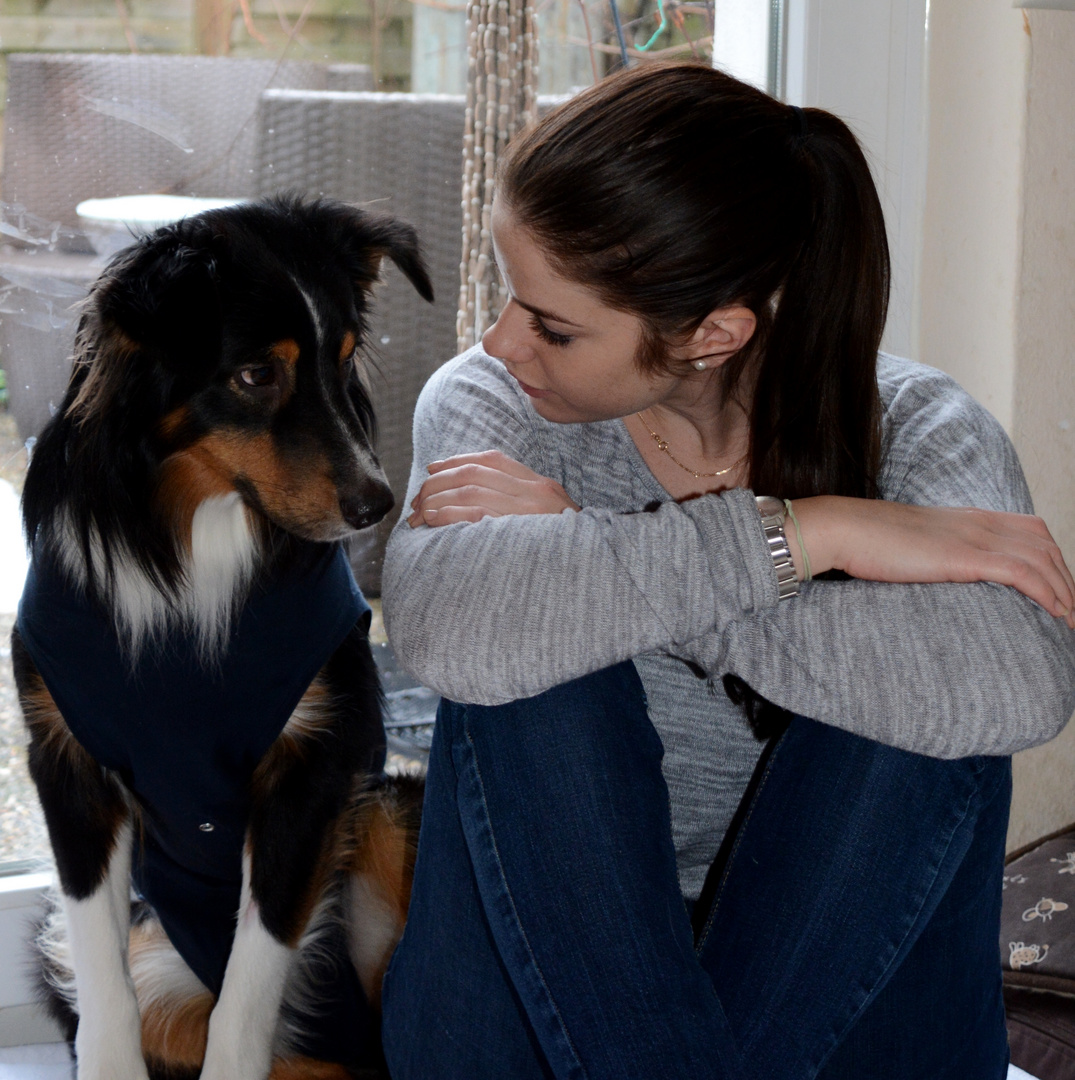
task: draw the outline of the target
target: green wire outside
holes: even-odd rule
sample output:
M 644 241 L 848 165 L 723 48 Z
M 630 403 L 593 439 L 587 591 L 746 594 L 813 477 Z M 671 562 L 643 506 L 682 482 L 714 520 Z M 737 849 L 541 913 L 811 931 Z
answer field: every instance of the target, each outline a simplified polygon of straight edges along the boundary
M 664 10 L 663 4 L 663 0 L 657 0 L 658 8 L 661 18 L 661 22 L 659 26 L 645 45 L 636 47 L 638 52 L 645 52 L 650 49 L 667 26 L 667 17 Z

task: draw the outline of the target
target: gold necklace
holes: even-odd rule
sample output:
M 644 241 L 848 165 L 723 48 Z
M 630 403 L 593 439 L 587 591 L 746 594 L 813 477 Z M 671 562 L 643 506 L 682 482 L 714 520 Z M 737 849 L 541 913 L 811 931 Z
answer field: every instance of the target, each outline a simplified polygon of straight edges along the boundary
M 667 455 L 676 465 L 696 478 L 716 478 L 727 474 L 737 467 L 743 462 L 745 455 L 742 456 L 726 468 L 715 472 L 707 473 L 701 473 L 694 470 L 677 459 L 672 453 L 667 443 L 657 432 L 653 431 L 643 417 L 642 412 L 637 412 L 637 416 L 656 444 L 659 450 Z

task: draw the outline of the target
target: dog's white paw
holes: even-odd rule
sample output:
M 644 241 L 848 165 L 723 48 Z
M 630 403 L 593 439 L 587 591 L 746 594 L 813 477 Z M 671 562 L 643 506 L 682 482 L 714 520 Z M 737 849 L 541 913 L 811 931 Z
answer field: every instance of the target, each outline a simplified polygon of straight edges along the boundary
M 149 1080 L 144 1062 L 140 1055 L 136 1058 L 127 1058 L 119 1059 L 116 1055 L 107 1061 L 100 1061 L 90 1065 L 85 1065 L 79 1060 L 76 1073 L 77 1080 Z
M 141 1051 L 140 1040 L 137 1035 L 132 1039 L 129 1032 L 118 1032 L 114 1029 L 92 1029 L 81 1023 L 76 1040 L 77 1080 L 148 1080 L 148 1075 Z
M 199 1080 L 266 1080 L 272 1065 L 271 1047 L 267 1046 L 263 1040 L 245 1040 L 240 1038 L 223 1047 L 219 1044 L 208 1051 Z

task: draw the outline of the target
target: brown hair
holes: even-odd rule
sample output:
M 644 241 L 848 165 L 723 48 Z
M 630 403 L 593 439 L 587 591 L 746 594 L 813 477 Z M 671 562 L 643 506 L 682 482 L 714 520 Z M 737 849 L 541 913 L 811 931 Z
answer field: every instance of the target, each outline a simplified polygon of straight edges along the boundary
M 846 124 L 824 110 L 796 110 L 716 70 L 697 64 L 650 64 L 617 73 L 569 101 L 514 141 L 498 175 L 498 191 L 559 273 L 592 288 L 610 305 L 639 316 L 644 328 L 640 364 L 654 368 L 717 307 L 742 304 L 758 318 L 755 336 L 723 369 L 725 393 L 734 395 L 746 370 L 752 378 L 750 483 L 754 490 L 790 498 L 819 494 L 876 497 L 881 453 L 881 408 L 876 383 L 876 357 L 884 324 L 889 288 L 889 258 L 881 206 L 863 153 Z

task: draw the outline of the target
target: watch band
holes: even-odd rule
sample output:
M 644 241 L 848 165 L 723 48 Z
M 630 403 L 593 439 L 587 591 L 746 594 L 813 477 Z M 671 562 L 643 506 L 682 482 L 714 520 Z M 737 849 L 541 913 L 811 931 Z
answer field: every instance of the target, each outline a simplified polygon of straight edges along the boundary
M 778 600 L 786 600 L 799 594 L 799 582 L 788 544 L 785 528 L 786 510 L 785 504 L 778 498 L 771 496 L 756 496 L 756 502 L 762 521 L 762 526 L 776 573 L 778 589 Z

